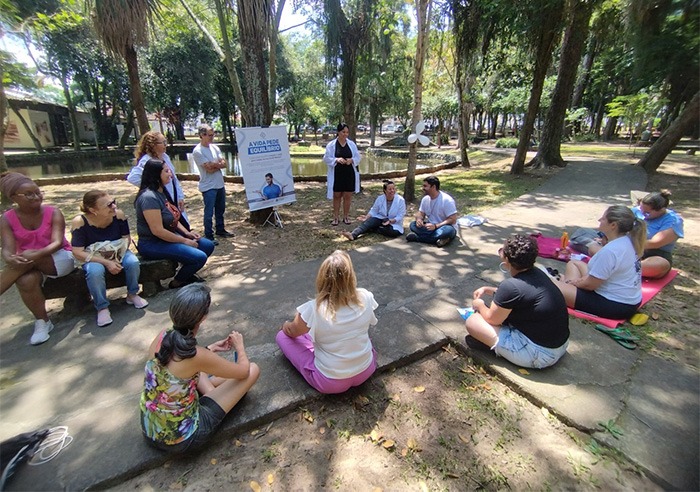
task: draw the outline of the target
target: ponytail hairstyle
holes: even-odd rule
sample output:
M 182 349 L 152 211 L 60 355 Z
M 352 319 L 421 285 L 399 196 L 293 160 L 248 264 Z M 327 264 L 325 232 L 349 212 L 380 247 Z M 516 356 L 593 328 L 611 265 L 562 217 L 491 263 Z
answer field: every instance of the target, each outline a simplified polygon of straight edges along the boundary
M 393 181 L 389 180 L 383 180 L 383 190 L 385 193 L 389 185 L 395 185 L 395 183 Z
M 179 290 L 171 302 L 169 312 L 173 325 L 173 329 L 166 332 L 162 340 L 161 345 L 156 357 L 161 365 L 165 365 L 172 360 L 178 361 L 194 357 L 196 353 L 197 341 L 195 337 L 195 332 L 207 314 L 211 303 L 210 288 L 200 283 L 187 285 Z
M 670 199 L 671 195 L 670 191 L 666 189 L 663 189 L 658 192 L 654 192 L 647 194 L 643 199 L 642 197 L 641 203 L 651 207 L 654 211 L 658 211 L 668 207 L 671 203 Z
M 621 205 L 616 205 L 608 208 L 604 214 L 607 221 L 611 223 L 618 223 L 618 232 L 629 235 L 636 253 L 639 258 L 643 255 L 646 238 L 646 224 L 644 220 L 637 217 L 634 214 L 629 208 Z

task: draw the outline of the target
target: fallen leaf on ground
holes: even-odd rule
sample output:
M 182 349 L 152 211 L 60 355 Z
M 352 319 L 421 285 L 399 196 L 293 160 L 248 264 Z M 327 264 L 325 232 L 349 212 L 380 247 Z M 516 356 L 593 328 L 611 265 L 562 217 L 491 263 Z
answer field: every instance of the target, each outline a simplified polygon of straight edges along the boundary
M 541 407 L 541 412 L 543 416 L 548 417 L 549 417 L 549 412 L 547 408 L 545 407 Z
M 425 387 L 423 386 L 417 386 L 413 388 L 415 392 L 419 393 L 423 393 L 425 391 Z
M 382 444 L 382 448 L 383 447 L 388 450 L 392 449 L 395 445 L 395 441 L 388 439 L 389 440 L 385 440 Z
M 184 487 L 182 483 L 178 481 L 171 484 L 169 487 L 170 490 L 182 490 Z
M 242 445 L 241 441 L 237 439 L 234 441 L 234 445 L 237 447 L 241 447 Z
M 416 440 L 412 437 L 408 440 L 407 444 L 408 448 L 412 450 L 416 450 L 418 448 L 418 444 Z
M 378 430 L 374 429 L 373 429 L 370 434 L 369 436 L 371 441 L 376 442 L 377 442 L 383 437 L 381 433 Z
M 325 434 L 326 429 L 324 428 L 326 427 L 323 427 L 319 428 L 319 433 L 321 434 Z
M 272 485 L 274 482 L 274 475 L 272 474 L 268 474 L 267 481 L 268 485 Z
M 658 320 L 660 316 L 659 313 L 655 312 L 651 314 L 651 318 L 654 320 Z
M 365 396 L 363 395 L 359 395 L 355 398 L 354 402 L 357 406 L 362 407 L 366 406 L 370 404 L 370 400 Z
M 250 484 L 249 483 L 251 489 L 255 492 L 261 492 L 261 487 L 259 483 L 255 481 L 251 481 Z
M 529 375 L 530 373 L 526 370 L 527 369 L 521 368 L 518 370 L 520 374 L 525 375 Z
M 458 434 L 458 438 L 463 442 L 467 444 L 471 443 L 470 442 L 470 440 L 466 437 L 461 434 Z
M 401 451 L 401 456 L 405 458 L 408 454 L 408 448 L 403 448 Z
M 213 460 L 212 458 L 210 462 L 212 465 L 216 465 L 217 463 L 217 459 L 213 458 Z

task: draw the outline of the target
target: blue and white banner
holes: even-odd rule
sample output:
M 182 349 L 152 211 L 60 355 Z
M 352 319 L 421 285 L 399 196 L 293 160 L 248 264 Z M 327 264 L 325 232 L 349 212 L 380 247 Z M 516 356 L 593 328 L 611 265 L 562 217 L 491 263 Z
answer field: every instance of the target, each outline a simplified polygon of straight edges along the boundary
M 251 211 L 292 203 L 296 201 L 286 126 L 271 126 L 269 127 L 248 127 L 235 129 L 236 138 L 241 166 L 241 172 L 244 182 L 249 209 Z

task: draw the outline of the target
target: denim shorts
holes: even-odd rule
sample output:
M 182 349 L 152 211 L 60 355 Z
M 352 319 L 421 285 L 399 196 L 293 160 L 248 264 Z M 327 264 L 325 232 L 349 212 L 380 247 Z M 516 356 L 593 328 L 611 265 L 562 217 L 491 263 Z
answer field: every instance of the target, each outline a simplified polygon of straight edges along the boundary
M 568 340 L 561 346 L 557 348 L 549 348 L 540 346 L 534 343 L 521 332 L 515 328 L 503 325 L 500 330 L 494 352 L 498 355 L 521 367 L 535 368 L 539 369 L 548 367 L 556 363 L 566 352 L 568 345 Z
M 188 452 L 200 448 L 210 440 L 211 436 L 217 429 L 227 414 L 223 410 L 212 398 L 205 396 L 199 398 L 199 423 L 197 428 L 193 435 L 185 441 L 172 445 L 154 441 L 146 437 L 147 441 L 155 447 L 161 450 L 176 454 Z

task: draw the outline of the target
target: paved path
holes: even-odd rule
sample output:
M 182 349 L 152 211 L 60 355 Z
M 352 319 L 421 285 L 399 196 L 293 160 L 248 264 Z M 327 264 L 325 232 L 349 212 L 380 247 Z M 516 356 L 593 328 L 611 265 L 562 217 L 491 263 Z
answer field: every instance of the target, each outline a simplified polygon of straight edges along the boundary
M 158 331 L 167 325 L 167 309 L 173 292 L 165 292 L 153 298 L 147 310 L 137 311 L 116 302 L 112 326 L 96 329 L 91 312 L 59 323 L 46 344 L 36 347 L 27 346 L 31 324 L 0 332 L 0 411 L 2 416 L 1 439 L 46 426 L 67 425 L 75 441 L 54 460 L 39 467 L 22 467 L 9 484 L 8 490 L 79 490 L 110 485 L 166 461 L 166 456 L 148 447 L 141 438 L 137 411 L 145 349 Z M 461 240 L 442 250 L 397 239 L 351 252 L 360 285 L 372 291 L 380 304 L 377 313 L 380 323 L 370 332 L 383 370 L 410 363 L 450 341 L 463 345 L 464 327 L 454 308 L 464 305 L 474 289 L 485 282 L 496 284 L 502 280 L 495 251 L 509 233 L 537 230 L 552 234 L 581 225 L 594 225 L 607 204 L 627 203 L 630 189 L 643 189 L 647 179 L 641 169 L 625 164 L 597 161 L 575 161 L 534 192 L 507 205 L 487 211 L 488 224 L 461 232 Z M 700 420 L 697 372 L 639 351 L 627 351 L 579 320 L 571 320 L 572 336 L 568 354 L 556 367 L 522 376 L 513 365 L 485 353 L 474 353 L 520 393 L 573 426 L 587 431 L 626 454 L 666 488 L 698 489 L 698 424 Z M 282 320 L 290 318 L 296 306 L 313 296 L 314 279 L 320 259 L 242 276 L 234 275 L 211 280 L 214 304 L 199 342 L 208 344 L 235 327 L 245 334 L 249 355 L 263 370 L 257 385 L 224 423 L 220 439 L 263 425 L 318 397 L 282 357 L 273 340 Z M 625 432 L 618 441 L 595 430 L 598 422 L 614 419 Z

